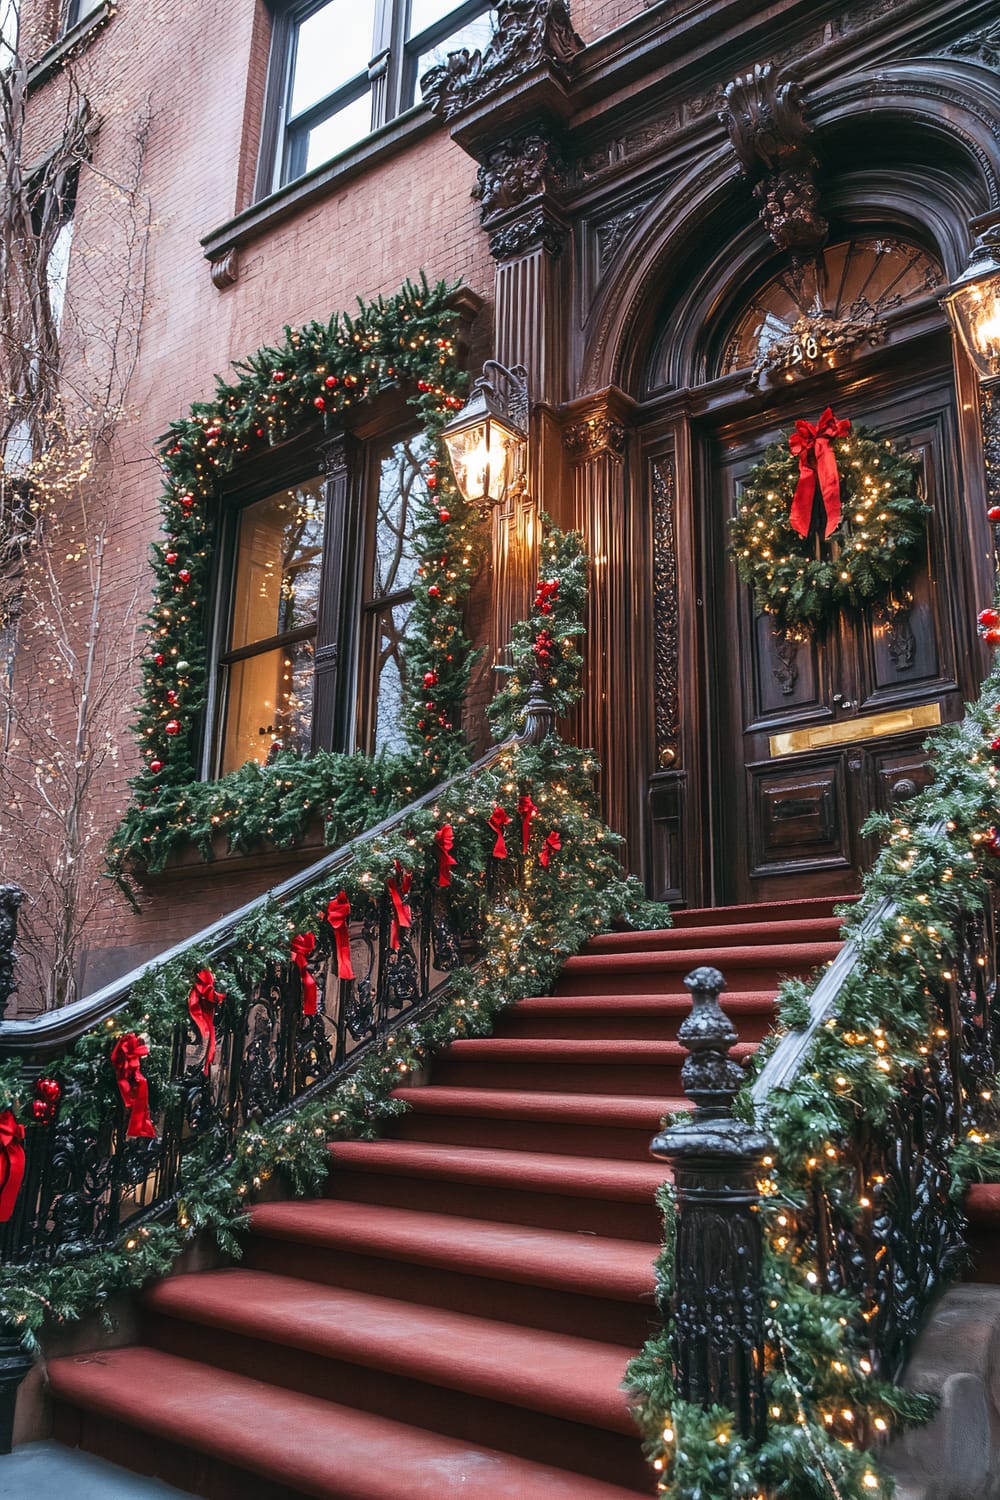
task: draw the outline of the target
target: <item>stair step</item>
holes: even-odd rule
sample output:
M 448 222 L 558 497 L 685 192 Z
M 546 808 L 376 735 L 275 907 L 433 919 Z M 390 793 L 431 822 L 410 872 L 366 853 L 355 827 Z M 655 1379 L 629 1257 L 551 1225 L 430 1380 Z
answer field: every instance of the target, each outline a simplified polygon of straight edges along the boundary
M 242 1265 L 323 1283 L 471 1313 L 556 1332 L 587 1335 L 638 1349 L 654 1321 L 651 1266 L 658 1249 L 656 1243 L 534 1228 L 453 1215 L 328 1199 L 259 1205 L 253 1212 L 253 1231 L 244 1250 Z
M 502 1222 L 602 1234 L 608 1226 L 609 1203 L 615 1204 L 613 1224 L 617 1236 L 654 1243 L 662 1232 L 654 1194 L 670 1173 L 664 1164 L 575 1157 L 557 1154 L 430 1145 L 406 1141 L 344 1142 L 330 1147 L 333 1163 L 329 1192 L 339 1198 L 410 1208 L 429 1208 L 438 1213 L 474 1216 Z
M 688 1053 L 680 1043 L 671 1041 L 538 1038 L 488 1038 L 456 1041 L 434 1067 L 434 1078 L 447 1086 L 480 1087 L 492 1090 L 541 1090 L 581 1093 L 641 1095 L 680 1094 L 680 1069 Z M 736 1044 L 731 1053 L 737 1062 L 746 1062 L 755 1050 L 754 1044 Z
M 541 1332 L 449 1310 L 416 1306 L 406 1301 L 312 1283 L 259 1271 L 234 1268 L 187 1275 L 162 1282 L 145 1297 L 146 1304 L 158 1317 L 242 1335 L 249 1341 L 289 1348 L 330 1361 L 398 1375 L 408 1383 L 455 1391 L 631 1436 L 635 1430 L 620 1384 L 632 1350 L 584 1338 Z M 208 1361 L 212 1359 L 212 1341 L 202 1341 Z M 183 1337 L 189 1349 L 195 1336 L 188 1327 Z M 328 1384 L 322 1388 L 336 1399 L 338 1392 Z M 261 1361 L 266 1368 L 274 1353 Z
M 832 897 L 815 898 L 811 897 L 746 905 L 680 909 L 672 913 L 672 928 L 691 927 L 705 928 L 741 922 L 768 922 L 832 916 L 835 908 L 853 904 L 858 898 L 852 894 Z
M 90 1436 L 96 1445 L 119 1442 L 122 1426 L 136 1428 L 164 1444 L 163 1456 L 191 1460 L 186 1448 L 207 1456 L 231 1476 L 233 1471 L 273 1482 L 281 1496 L 297 1494 L 320 1500 L 397 1500 L 404 1489 L 409 1500 L 442 1500 L 453 1495 L 468 1500 L 631 1500 L 643 1493 L 456 1440 L 382 1416 L 361 1411 L 146 1347 L 136 1347 L 50 1361 L 49 1378 L 57 1403 L 71 1402 L 84 1415 L 60 1412 L 58 1435 L 67 1441 L 75 1430 L 88 1448 L 88 1413 L 99 1418 Z M 202 1472 L 204 1495 L 213 1476 Z
M 838 939 L 842 919 L 829 915 L 798 918 L 782 921 L 763 921 L 722 923 L 711 926 L 712 942 L 729 947 L 750 945 L 783 944 Z M 595 937 L 586 944 L 583 954 L 665 951 L 691 947 L 691 930 L 682 926 L 654 931 L 616 932 Z
M 720 969 L 732 989 L 758 989 L 777 980 L 778 976 L 805 975 L 818 966 L 832 961 L 843 946 L 840 942 L 804 943 L 747 945 L 715 948 L 709 945 L 695 948 L 643 953 L 584 953 L 567 960 L 555 989 L 555 994 L 648 993 L 653 982 L 676 994 L 685 994 L 683 979 L 688 972 L 698 967 L 711 966 Z
M 563 994 L 528 998 L 519 1002 L 500 1020 L 495 1033 L 496 1037 L 535 1036 L 594 1038 L 608 1040 L 627 1037 L 636 1040 L 675 1039 L 678 1025 L 690 1013 L 690 996 L 687 991 L 676 994 L 605 994 L 581 995 Z M 776 986 L 766 990 L 725 992 L 724 1007 L 736 1026 L 742 1041 L 761 1041 L 774 1024 Z

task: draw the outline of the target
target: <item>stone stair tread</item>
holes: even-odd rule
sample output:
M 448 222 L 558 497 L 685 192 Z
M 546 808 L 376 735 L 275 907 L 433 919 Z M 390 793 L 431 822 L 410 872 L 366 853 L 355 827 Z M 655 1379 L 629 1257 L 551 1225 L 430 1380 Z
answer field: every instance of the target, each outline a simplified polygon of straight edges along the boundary
M 338 1288 L 266 1271 L 232 1268 L 167 1279 L 147 1294 L 146 1303 L 157 1314 L 354 1365 L 360 1365 L 428 1384 L 630 1435 L 636 1431 L 620 1384 L 633 1351 L 613 1344 L 500 1322 L 493 1318 L 428 1306 L 368 1292 Z
M 531 1284 L 618 1300 L 652 1302 L 653 1291 L 649 1269 L 660 1247 L 651 1243 L 463 1217 L 331 1198 L 260 1205 L 253 1210 L 252 1228 L 256 1235 L 354 1252 L 517 1283 Z
M 682 994 L 609 994 L 581 995 L 564 994 L 529 997 L 521 1000 L 504 1018 L 512 1020 L 523 1014 L 532 1016 L 605 1015 L 612 1017 L 670 1017 L 687 1015 L 691 1006 L 690 996 L 686 991 Z M 770 1013 L 775 1006 L 775 991 L 770 990 L 724 992 L 722 1003 L 726 1010 L 735 1013 Z
M 832 897 L 805 897 L 786 900 L 774 900 L 761 903 L 697 908 L 682 908 L 671 913 L 673 930 L 681 927 L 710 928 L 719 925 L 752 921 L 762 922 L 792 920 L 815 916 L 831 916 L 836 907 L 852 905 L 858 898 L 855 894 Z
M 334 1179 L 337 1169 L 459 1181 L 567 1196 L 599 1197 L 630 1202 L 652 1202 L 657 1189 L 670 1174 L 665 1164 L 531 1152 L 381 1140 L 335 1143 L 329 1148 L 333 1159 Z
M 393 1097 L 405 1101 L 414 1113 L 453 1114 L 494 1118 L 515 1115 L 524 1118 L 564 1123 L 597 1124 L 627 1128 L 644 1128 L 652 1123 L 655 1129 L 659 1129 L 659 1120 L 669 1112 L 690 1107 L 687 1099 L 625 1095 L 580 1094 L 430 1084 L 422 1087 L 402 1088 L 393 1091 Z
M 733 947 L 763 944 L 786 944 L 792 942 L 814 942 L 820 938 L 835 940 L 840 933 L 841 919 L 831 915 L 760 922 L 732 922 L 711 926 L 712 943 Z M 590 939 L 583 950 L 584 954 L 609 953 L 621 954 L 640 951 L 661 951 L 691 946 L 690 928 L 674 927 L 668 929 L 609 933 Z
M 727 968 L 761 968 L 777 972 L 788 966 L 811 969 L 835 958 L 842 945 L 840 941 L 814 943 L 804 941 L 799 943 L 776 943 L 722 947 L 706 944 L 695 948 L 634 953 L 584 953 L 567 959 L 562 970 L 561 982 L 569 982 L 578 974 L 649 972 L 676 972 L 707 966 L 719 968 L 725 973 Z
M 675 1064 L 687 1057 L 687 1049 L 680 1043 L 671 1039 L 655 1040 L 529 1037 L 525 1038 L 489 1037 L 457 1040 L 451 1043 L 448 1052 L 449 1058 L 458 1061 L 551 1061 L 656 1064 Z M 736 1043 L 730 1053 L 738 1060 L 746 1060 L 756 1049 L 756 1043 Z
M 639 1492 L 462 1441 L 378 1415 L 338 1405 L 144 1346 L 50 1361 L 49 1377 L 55 1397 L 171 1442 L 177 1442 L 318 1500 L 399 1500 L 402 1464 L 408 1500 L 580 1500 L 635 1500 Z

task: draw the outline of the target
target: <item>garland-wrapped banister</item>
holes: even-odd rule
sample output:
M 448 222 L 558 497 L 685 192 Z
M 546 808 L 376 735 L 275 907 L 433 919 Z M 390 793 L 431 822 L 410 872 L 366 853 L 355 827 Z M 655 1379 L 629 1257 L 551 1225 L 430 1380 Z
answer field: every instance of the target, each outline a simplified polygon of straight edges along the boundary
M 719 1002 L 725 976 L 709 967 L 687 976 L 695 1005 L 679 1036 L 690 1052 L 681 1076 L 695 1113 L 668 1122 L 651 1149 L 673 1167 L 673 1185 L 663 1194 L 668 1236 L 657 1271 L 664 1330 L 629 1368 L 647 1448 L 669 1500 L 764 1500 L 772 1495 L 858 1500 L 892 1493 L 877 1454 L 892 1433 L 931 1414 L 932 1404 L 895 1386 L 933 1300 L 961 1269 L 966 1248 L 962 1198 L 967 1181 L 996 1179 L 1000 1013 L 998 983 L 1000 681 L 995 673 L 965 721 L 941 732 L 935 742 L 936 782 L 894 818 L 875 819 L 887 841 L 860 903 L 847 915 L 844 947 L 812 987 L 786 980 L 780 1001 L 782 1024 L 756 1058 L 756 1076 L 744 1083 L 728 1054 L 738 1035 Z

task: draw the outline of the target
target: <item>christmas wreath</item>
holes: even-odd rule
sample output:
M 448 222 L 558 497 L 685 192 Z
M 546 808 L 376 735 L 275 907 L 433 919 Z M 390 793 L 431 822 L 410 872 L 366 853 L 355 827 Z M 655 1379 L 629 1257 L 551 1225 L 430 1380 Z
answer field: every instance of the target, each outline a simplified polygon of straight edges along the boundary
M 730 552 L 741 580 L 753 587 L 757 611 L 774 616 L 779 629 L 795 631 L 824 628 L 842 609 L 874 605 L 893 610 L 905 602 L 905 581 L 921 551 L 928 508 L 917 494 L 918 459 L 897 452 L 890 441 L 825 411 L 815 425 L 801 420 L 784 442 L 771 444 L 749 475 L 731 526 Z

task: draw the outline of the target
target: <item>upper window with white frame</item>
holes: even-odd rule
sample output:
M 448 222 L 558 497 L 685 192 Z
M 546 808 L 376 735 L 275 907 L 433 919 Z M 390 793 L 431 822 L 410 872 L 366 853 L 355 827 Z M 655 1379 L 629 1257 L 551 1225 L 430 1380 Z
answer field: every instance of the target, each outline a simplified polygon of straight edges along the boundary
M 269 120 L 263 144 L 259 189 L 261 196 L 333 159 L 415 103 L 418 78 L 456 49 L 484 49 L 492 33 L 487 0 L 332 0 L 310 0 L 275 11 L 269 85 Z

